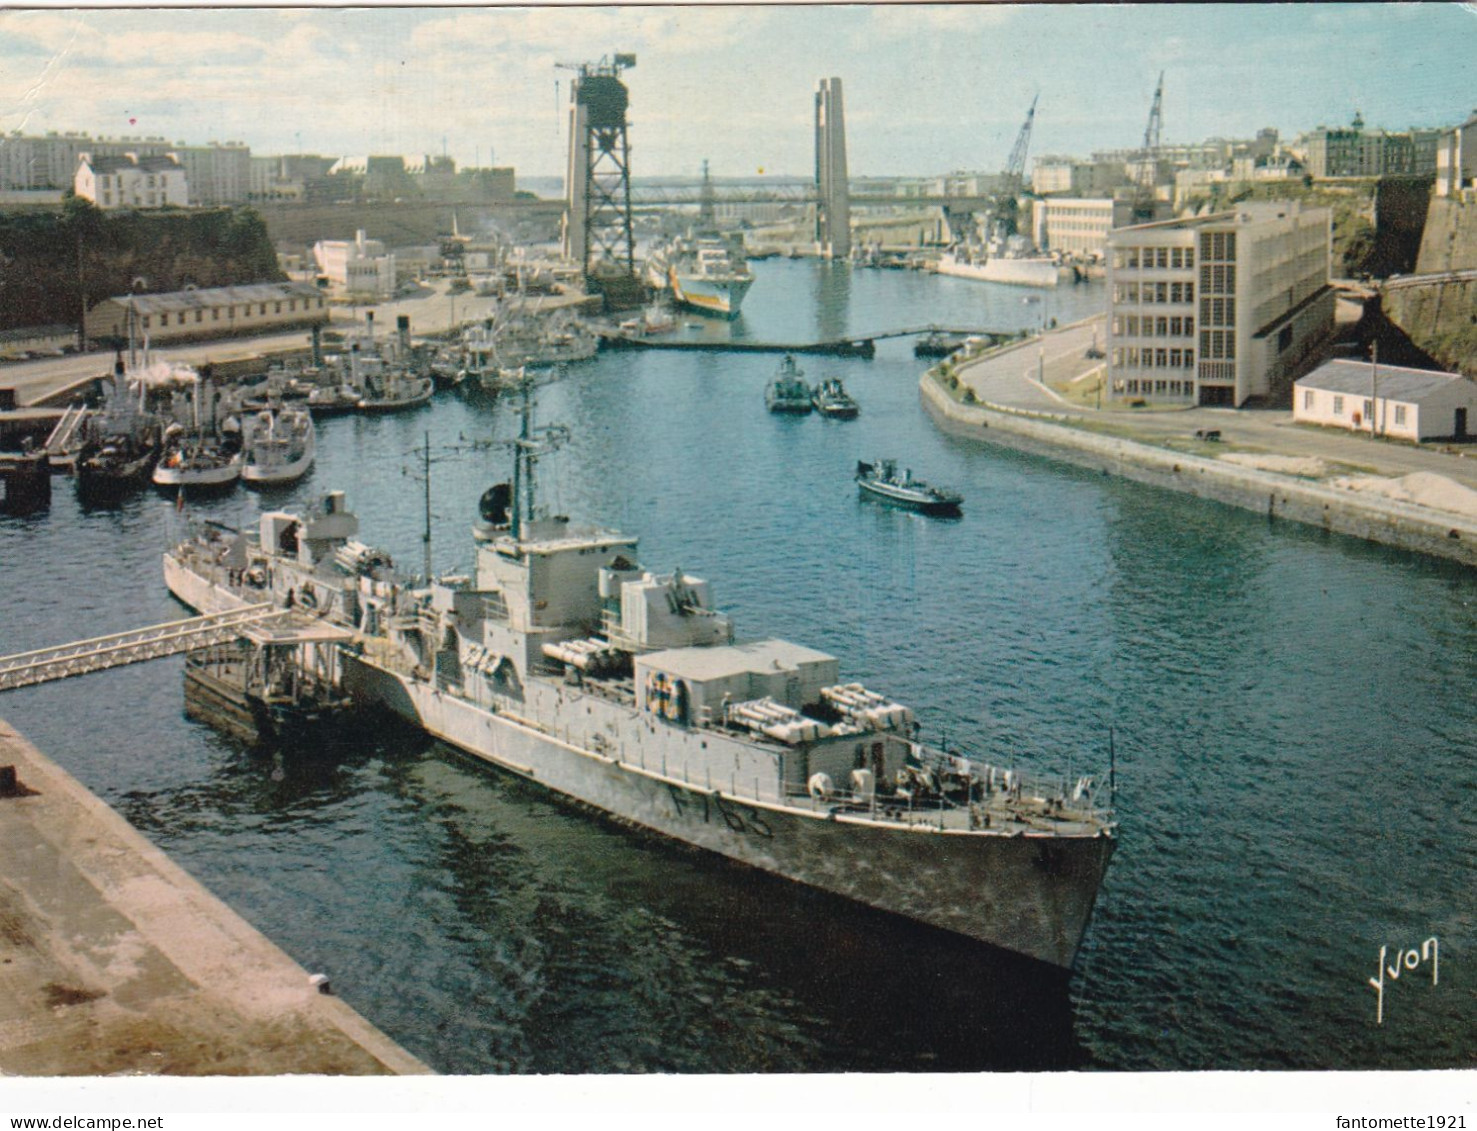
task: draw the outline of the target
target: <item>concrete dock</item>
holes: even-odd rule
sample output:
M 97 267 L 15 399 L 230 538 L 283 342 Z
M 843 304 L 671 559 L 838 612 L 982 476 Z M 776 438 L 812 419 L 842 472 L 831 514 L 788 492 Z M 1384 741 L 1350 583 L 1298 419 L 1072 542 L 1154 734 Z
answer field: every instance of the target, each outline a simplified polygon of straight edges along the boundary
M 1104 342 L 1101 316 L 1027 341 L 953 362 L 958 389 L 946 389 L 932 369 L 920 377 L 921 401 L 942 428 L 950 432 L 1330 531 L 1477 565 L 1477 447 L 1445 444 L 1417 445 L 1293 423 L 1291 411 L 1193 407 L 1154 412 L 1103 407 L 1062 395 L 1103 363 L 1085 356 L 1090 345 Z M 1447 486 L 1440 494 L 1453 506 L 1429 505 L 1398 489 L 1414 481 Z M 1221 440 L 1208 444 L 1195 436 L 1199 430 L 1214 430 Z
M 380 1032 L 339 998 L 320 992 L 303 969 L 0 719 L 0 1076 L 222 1075 L 425 1075 L 431 1070 Z

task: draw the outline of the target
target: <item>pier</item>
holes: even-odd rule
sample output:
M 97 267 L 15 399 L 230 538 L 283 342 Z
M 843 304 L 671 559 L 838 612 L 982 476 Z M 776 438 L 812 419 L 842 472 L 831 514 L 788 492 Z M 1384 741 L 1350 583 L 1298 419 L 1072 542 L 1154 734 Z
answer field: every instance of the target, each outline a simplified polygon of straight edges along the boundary
M 628 348 L 701 352 L 736 352 L 802 354 L 871 358 L 875 353 L 875 342 L 885 339 L 933 334 L 988 339 L 992 344 L 1016 336 L 1014 331 L 955 329 L 931 325 L 922 327 L 884 331 L 810 343 L 784 343 L 738 340 L 715 341 L 711 340 L 655 339 L 616 329 L 603 328 L 598 331 L 604 347 L 619 349 Z
M 292 1074 L 347 1075 L 427 1074 L 431 1070 L 380 1031 L 169 859 L 88 790 L 0 720 L 0 853 L 8 863 L 0 882 L 0 999 L 8 1003 L 4 1024 L 0 1024 L 0 1075 L 50 1076 L 263 1075 Z

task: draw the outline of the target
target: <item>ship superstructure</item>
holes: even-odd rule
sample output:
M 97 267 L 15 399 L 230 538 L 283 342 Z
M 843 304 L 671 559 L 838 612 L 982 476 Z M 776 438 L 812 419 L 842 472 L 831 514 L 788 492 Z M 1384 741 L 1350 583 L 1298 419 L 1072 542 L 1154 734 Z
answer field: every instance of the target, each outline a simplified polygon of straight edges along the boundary
M 715 232 L 702 232 L 689 237 L 679 237 L 652 251 L 647 262 L 647 281 L 654 287 L 671 291 L 674 302 L 691 309 L 732 319 L 739 315 L 742 302 L 753 282 L 753 276 L 741 255 L 735 252 L 727 239 Z
M 677 569 L 659 573 L 641 565 L 636 537 L 539 512 L 533 478 L 536 460 L 563 440 L 562 430 L 532 428 L 527 389 L 513 479 L 484 495 L 471 575 L 412 584 L 396 581 L 388 559 L 356 541 L 357 523 L 334 494 L 310 515 L 264 514 L 256 541 L 216 531 L 165 556 L 166 579 L 182 601 L 207 612 L 261 599 L 306 603 L 357 634 L 340 656 L 342 683 L 358 700 L 386 705 L 428 732 L 488 762 L 630 823 L 783 877 L 1063 967 L 1071 967 L 1115 843 L 1116 827 L 1088 779 L 1050 787 L 1016 772 L 924 746 L 911 710 L 842 676 L 837 657 L 777 638 L 736 643 L 732 621 L 715 607 L 710 582 Z

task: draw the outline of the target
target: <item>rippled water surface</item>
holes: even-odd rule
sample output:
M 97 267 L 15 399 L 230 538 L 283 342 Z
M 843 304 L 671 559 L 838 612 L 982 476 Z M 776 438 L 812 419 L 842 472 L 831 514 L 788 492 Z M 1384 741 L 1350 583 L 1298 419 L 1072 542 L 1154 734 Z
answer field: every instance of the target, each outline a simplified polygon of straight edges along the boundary
M 802 358 L 811 379 L 839 374 L 864 406 L 856 422 L 770 418 L 761 398 L 773 355 L 605 353 L 539 393 L 539 417 L 571 426 L 571 447 L 542 466 L 545 497 L 556 510 L 640 533 L 644 562 L 708 577 L 744 636 L 779 634 L 841 655 L 844 672 L 916 706 L 933 737 L 1063 773 L 1104 772 L 1113 728 L 1122 839 L 1071 982 L 992 951 L 755 875 L 605 823 L 408 731 L 344 742 L 316 759 L 246 749 L 183 717 L 181 660 L 166 660 L 4 695 L 2 715 L 307 968 L 329 972 L 341 996 L 436 1070 L 457 1073 L 996 1069 L 1407 1068 L 1473 1064 L 1477 789 L 1477 585 L 1462 569 L 940 435 L 921 409 L 909 340 L 882 342 L 875 360 Z M 410 416 L 322 421 L 318 465 L 309 480 L 278 497 L 241 493 L 191 510 L 233 523 L 343 487 L 370 540 L 413 569 L 421 562 L 421 496 L 413 450 L 431 435 L 436 569 L 470 564 L 468 525 L 480 492 L 503 472 L 502 455 L 467 443 L 513 432 L 510 408 L 445 398 Z M 11 652 L 180 616 L 160 577 L 159 555 L 182 527 L 168 500 L 144 494 L 117 511 L 83 513 L 62 481 L 49 515 L 0 521 L 0 651 Z M 763 262 L 736 335 L 791 341 L 934 323 L 997 328 L 1082 316 L 1102 301 L 1098 287 L 1062 288 L 1044 311 L 1016 290 L 907 273 Z M 932 520 L 859 501 L 849 475 L 857 459 L 891 456 L 967 497 L 962 520 Z M 1422 969 L 1386 982 L 1384 1025 L 1375 1025 L 1377 956 L 1439 938 L 1439 986 Z

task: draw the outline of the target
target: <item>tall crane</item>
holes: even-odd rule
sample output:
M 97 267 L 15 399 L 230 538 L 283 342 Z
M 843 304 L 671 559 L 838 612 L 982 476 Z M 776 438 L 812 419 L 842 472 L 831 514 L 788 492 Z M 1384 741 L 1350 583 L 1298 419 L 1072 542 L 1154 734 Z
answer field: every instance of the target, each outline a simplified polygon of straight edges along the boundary
M 571 121 L 565 228 L 565 254 L 580 263 L 588 279 L 634 282 L 634 241 L 630 193 L 630 174 L 627 123 L 628 91 L 620 79 L 622 72 L 636 65 L 635 54 L 617 53 L 596 63 L 555 64 L 577 72 L 571 86 Z
M 1135 179 L 1133 223 L 1152 222 L 1155 214 L 1155 191 L 1162 122 L 1162 98 L 1164 73 L 1161 71 L 1154 95 L 1144 136 L 1143 146 L 1139 154 Z
M 1033 100 L 1012 149 L 1006 168 L 1001 190 L 1015 197 L 1023 190 L 1025 178 L 1025 168 L 1036 107 L 1039 100 L 1039 92 Z
M 1018 226 L 1018 198 L 1025 185 L 1025 168 L 1036 107 L 1040 97 L 1038 93 L 1033 100 L 1011 151 L 1001 182 L 993 217 L 990 227 L 995 240 L 1002 241 L 1016 233 Z

